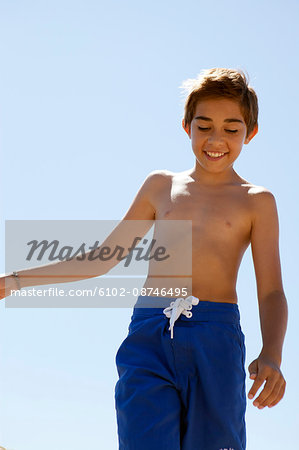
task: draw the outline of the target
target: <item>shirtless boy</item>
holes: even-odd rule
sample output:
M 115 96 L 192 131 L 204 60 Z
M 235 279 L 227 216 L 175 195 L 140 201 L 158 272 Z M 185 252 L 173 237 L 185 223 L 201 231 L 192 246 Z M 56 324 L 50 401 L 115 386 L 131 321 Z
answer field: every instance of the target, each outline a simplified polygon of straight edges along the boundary
M 139 297 L 130 323 L 128 334 L 115 356 L 119 377 L 115 390 L 115 396 L 120 450 L 219 450 L 224 449 L 243 450 L 246 446 L 245 412 L 246 404 L 244 361 L 245 357 L 244 335 L 240 327 L 236 288 L 238 270 L 245 250 L 251 244 L 256 279 L 263 346 L 258 356 L 248 367 L 250 378 L 254 381 L 248 394 L 249 399 L 254 398 L 259 388 L 264 386 L 253 404 L 259 409 L 276 406 L 284 395 L 286 383 L 280 369 L 283 343 L 287 325 L 287 304 L 282 283 L 279 252 L 279 227 L 275 196 L 265 187 L 253 185 L 235 172 L 233 165 L 242 150 L 243 144 L 248 144 L 258 131 L 258 106 L 256 94 L 241 71 L 220 68 L 203 71 L 197 79 L 187 81 L 189 92 L 186 100 L 183 127 L 189 137 L 196 162 L 192 169 L 178 173 L 162 170 L 152 172 L 145 180 L 123 220 L 192 220 L 192 289 L 185 298 Z M 18 274 L 22 285 L 30 285 L 24 271 Z M 155 287 L 155 278 L 148 276 L 144 287 Z M 145 301 L 158 301 L 152 309 L 143 307 Z M 173 287 L 183 288 L 183 280 L 173 279 Z M 62 264 L 68 264 L 71 272 L 75 270 L 70 261 L 57 264 L 57 274 Z M 38 284 L 54 283 L 42 279 Z M 175 306 L 181 307 L 179 315 Z M 16 280 L 10 275 L 11 284 Z

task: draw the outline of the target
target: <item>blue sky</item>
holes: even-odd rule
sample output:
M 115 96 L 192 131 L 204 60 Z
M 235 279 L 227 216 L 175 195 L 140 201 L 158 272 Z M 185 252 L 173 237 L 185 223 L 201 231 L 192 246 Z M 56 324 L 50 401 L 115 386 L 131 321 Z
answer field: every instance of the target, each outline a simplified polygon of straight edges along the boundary
M 190 0 L 187 4 L 175 0 L 162 2 L 114 1 L 22 1 L 0 2 L 0 40 L 1 62 L 0 80 L 1 208 L 1 272 L 5 271 L 4 244 L 4 221 L 8 219 L 120 219 L 128 208 L 138 188 L 148 173 L 155 169 L 184 170 L 193 166 L 194 160 L 189 141 L 181 127 L 183 104 L 179 87 L 184 79 L 196 76 L 202 68 L 231 67 L 246 70 L 260 100 L 259 133 L 243 151 L 234 166 L 238 173 L 253 183 L 268 187 L 276 197 L 280 220 L 280 247 L 284 285 L 289 305 L 289 325 L 285 343 L 282 370 L 287 382 L 287 390 L 283 401 L 273 409 L 256 410 L 248 401 L 247 418 L 248 450 L 291 448 L 296 447 L 298 422 L 298 332 L 297 319 L 299 312 L 297 288 L 298 222 L 299 217 L 296 181 L 298 170 L 298 26 L 299 4 L 295 1 L 264 1 L 254 0 L 247 4 L 220 1 L 208 2 Z M 6 308 L 3 301 L 0 306 L 0 424 L 0 444 L 12 450 L 117 449 L 114 391 L 117 375 L 114 358 L 121 341 L 126 337 L 131 309 L 26 309 Z M 250 249 L 247 249 L 239 272 L 238 291 L 242 327 L 246 337 L 246 366 L 258 356 L 261 343 L 255 281 Z M 252 382 L 247 378 L 247 392 Z

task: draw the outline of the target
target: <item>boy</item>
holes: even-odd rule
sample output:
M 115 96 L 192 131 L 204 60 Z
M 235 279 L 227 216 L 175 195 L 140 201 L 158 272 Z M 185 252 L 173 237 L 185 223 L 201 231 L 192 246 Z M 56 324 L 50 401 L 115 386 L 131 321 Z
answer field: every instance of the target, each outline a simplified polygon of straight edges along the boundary
M 244 361 L 245 357 L 244 336 L 240 326 L 236 287 L 238 269 L 245 250 L 251 244 L 256 277 L 263 346 L 259 355 L 248 367 L 253 384 L 247 397 L 252 399 L 266 380 L 264 387 L 253 403 L 260 409 L 276 405 L 283 397 L 286 383 L 280 370 L 283 343 L 287 324 L 287 304 L 282 285 L 278 238 L 278 219 L 275 199 L 272 193 L 263 187 L 253 185 L 238 175 L 232 165 L 241 152 L 243 144 L 248 144 L 258 131 L 258 106 L 256 94 L 241 71 L 219 68 L 203 71 L 196 80 L 188 80 L 184 85 L 190 91 L 186 100 L 183 127 L 189 137 L 195 157 L 194 168 L 182 172 L 156 171 L 148 175 L 123 220 L 192 220 L 192 287 L 173 302 L 173 295 L 140 296 L 134 308 L 128 335 L 119 347 L 116 357 L 119 379 L 115 388 L 115 398 L 120 449 L 125 450 L 217 450 L 224 449 L 243 450 L 246 446 L 245 414 L 246 404 Z M 178 292 L 183 292 L 186 280 L 174 278 L 171 285 Z M 144 288 L 149 291 L 157 286 L 155 277 L 148 276 Z M 19 279 L 24 281 L 24 271 L 19 273 Z

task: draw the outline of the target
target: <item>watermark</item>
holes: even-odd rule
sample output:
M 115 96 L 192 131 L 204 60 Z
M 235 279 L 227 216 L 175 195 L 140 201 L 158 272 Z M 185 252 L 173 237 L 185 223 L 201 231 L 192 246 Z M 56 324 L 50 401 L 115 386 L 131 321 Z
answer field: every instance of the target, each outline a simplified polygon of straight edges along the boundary
M 45 288 L 45 289 L 32 288 L 20 290 L 11 290 L 10 296 L 21 297 L 42 297 L 48 295 L 54 297 L 76 297 L 74 296 L 83 297 L 97 297 L 95 296 L 104 297 L 124 297 L 127 295 L 131 295 L 137 297 L 141 296 L 141 297 L 145 296 L 172 297 L 174 294 L 176 297 L 183 296 L 187 296 L 188 292 L 186 288 L 144 288 L 134 287 L 129 291 L 124 287 L 111 287 L 105 288 L 97 286 L 93 289 L 60 289 L 56 287 Z
M 230 447 L 228 448 L 222 448 L 218 450 L 233 450 L 235 449 Z
M 6 307 L 133 307 L 138 296 L 167 297 L 171 298 L 192 295 L 192 220 L 160 220 L 150 221 L 146 220 L 52 221 L 8 221 L 6 223 L 5 260 L 5 273 L 18 272 L 21 288 L 19 292 L 13 277 L 8 278 L 6 289 L 9 289 L 9 295 L 6 299 Z
M 39 242 L 37 240 L 33 240 L 27 243 L 28 246 L 31 246 L 28 254 L 26 257 L 26 261 L 30 261 L 34 259 L 33 257 L 36 256 L 35 260 L 40 261 L 46 257 L 46 253 L 50 249 L 47 259 L 50 261 L 60 260 L 58 261 L 69 261 L 75 258 L 79 261 L 83 261 L 86 259 L 89 261 L 96 261 L 94 260 L 107 261 L 116 258 L 117 261 L 121 261 L 125 260 L 124 267 L 128 267 L 134 257 L 136 261 L 148 261 L 152 259 L 156 261 L 163 261 L 171 256 L 166 253 L 166 248 L 162 246 L 155 247 L 156 239 L 152 239 L 149 243 L 147 239 L 143 239 L 140 237 L 135 237 L 129 248 L 125 248 L 117 244 L 114 249 L 106 245 L 100 245 L 99 241 L 96 241 L 93 245 L 89 247 L 90 252 L 86 253 L 86 243 L 82 243 L 78 249 L 74 251 L 74 247 L 67 245 L 62 246 L 58 240 L 50 242 L 46 240 Z M 140 241 L 142 245 L 136 246 Z M 155 249 L 152 255 L 151 252 Z

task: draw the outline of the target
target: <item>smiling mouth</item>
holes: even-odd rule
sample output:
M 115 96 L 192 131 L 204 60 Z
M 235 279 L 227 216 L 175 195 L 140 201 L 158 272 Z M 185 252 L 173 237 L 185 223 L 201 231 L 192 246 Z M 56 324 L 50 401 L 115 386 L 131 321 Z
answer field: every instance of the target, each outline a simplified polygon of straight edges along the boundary
M 218 160 L 222 159 L 226 154 L 226 152 L 210 152 L 204 151 L 205 155 L 206 155 L 207 159 L 215 161 Z

